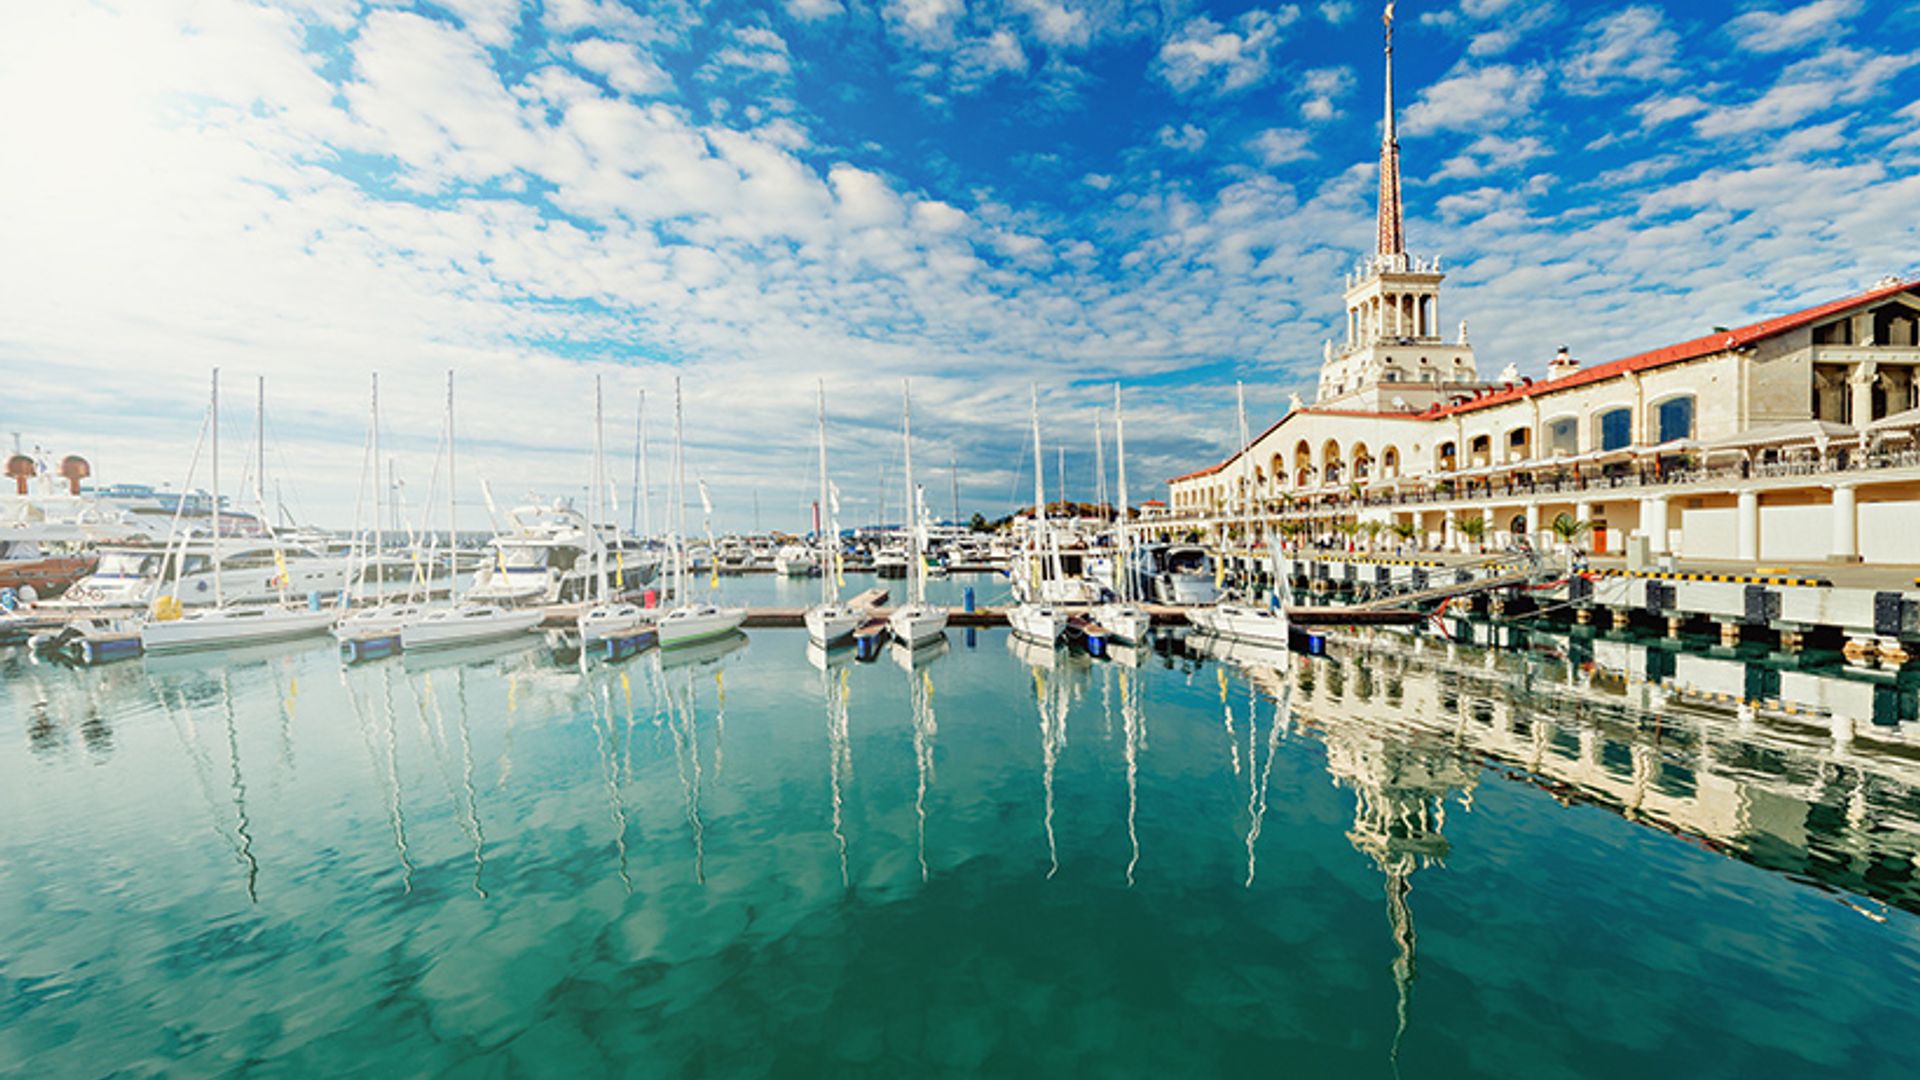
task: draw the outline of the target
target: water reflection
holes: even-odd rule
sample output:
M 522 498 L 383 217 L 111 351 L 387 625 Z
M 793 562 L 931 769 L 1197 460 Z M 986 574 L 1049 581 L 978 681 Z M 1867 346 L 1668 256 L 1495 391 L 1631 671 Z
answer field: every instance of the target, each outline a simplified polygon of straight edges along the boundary
M 930 670 L 932 663 L 948 651 L 948 641 L 943 635 L 916 649 L 897 641 L 890 646 L 890 656 L 907 674 L 912 726 L 912 740 L 916 769 L 915 813 L 917 822 L 918 858 L 921 881 L 928 882 L 926 797 L 934 778 L 934 748 L 938 729 L 933 707 L 934 687 Z

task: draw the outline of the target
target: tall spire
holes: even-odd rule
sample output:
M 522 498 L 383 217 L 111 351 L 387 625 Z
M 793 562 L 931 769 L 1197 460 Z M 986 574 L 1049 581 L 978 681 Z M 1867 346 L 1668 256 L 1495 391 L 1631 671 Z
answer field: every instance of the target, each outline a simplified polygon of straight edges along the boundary
M 1383 15 L 1385 34 L 1385 101 L 1379 169 L 1379 195 L 1377 241 L 1377 255 L 1383 260 L 1392 260 L 1397 264 L 1404 259 L 1405 237 L 1400 178 L 1399 157 L 1394 110 L 1392 40 L 1394 3 L 1388 2 Z

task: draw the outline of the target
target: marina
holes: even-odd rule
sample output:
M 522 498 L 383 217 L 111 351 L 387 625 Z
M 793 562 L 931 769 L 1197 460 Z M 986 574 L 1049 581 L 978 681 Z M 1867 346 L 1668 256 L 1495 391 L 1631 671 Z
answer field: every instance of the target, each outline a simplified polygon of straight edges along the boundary
M 435 1073 L 489 1061 L 590 1072 L 642 1057 L 664 1072 L 951 1068 L 992 1071 L 1033 1060 L 1121 1075 L 1190 1067 L 1228 1073 L 1283 1053 L 1321 1071 L 1647 1069 L 1795 1073 L 1920 1066 L 1900 1031 L 1920 1000 L 1920 846 L 1908 720 L 1837 741 L 1815 723 L 1649 685 L 1633 659 L 1550 638 L 1522 650 L 1366 638 L 1319 659 L 1183 637 L 1126 662 L 1029 651 L 1001 631 L 952 629 L 940 648 L 850 667 L 810 657 L 803 633 L 781 630 L 584 669 L 527 639 L 343 668 L 323 641 L 256 646 L 212 666 L 162 656 L 88 671 L 32 665 L 17 649 L 0 655 L 0 784 L 9 802 L 1 953 L 16 984 L 1 1042 L 10 1062 L 46 1074 L 107 1058 L 218 1072 L 264 1057 L 326 1073 L 377 1051 Z M 1539 1038 L 1540 1010 L 1598 1007 L 1605 1012 Z M 1774 965 L 1760 939 L 1789 941 L 1800 963 Z
M 158 0 L 21 6 L 0 16 L 0 205 L 0 357 L 9 372 L 0 525 L 0 1076 L 1007 1077 L 1920 1077 L 1920 667 L 1920 91 L 1908 6 L 1829 0 L 1116 4 L 1077 0 L 563 0 L 408 4 Z

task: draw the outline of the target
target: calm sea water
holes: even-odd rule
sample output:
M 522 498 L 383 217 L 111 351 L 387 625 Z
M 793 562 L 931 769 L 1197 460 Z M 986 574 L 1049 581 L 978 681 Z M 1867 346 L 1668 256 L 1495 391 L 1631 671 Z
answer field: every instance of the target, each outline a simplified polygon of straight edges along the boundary
M 1283 671 L 1271 654 L 1199 645 L 1108 662 L 1013 647 L 1004 633 L 954 631 L 942 648 L 865 664 L 811 654 L 798 631 L 762 631 L 703 650 L 580 670 L 537 641 L 342 669 L 327 642 L 70 670 L 0 651 L 0 1071 L 32 1075 L 135 1073 L 837 1074 L 1754 1076 L 1920 1074 L 1919 756 L 1910 722 L 1837 738 L 1825 721 L 1697 707 L 1554 657 L 1362 642 Z

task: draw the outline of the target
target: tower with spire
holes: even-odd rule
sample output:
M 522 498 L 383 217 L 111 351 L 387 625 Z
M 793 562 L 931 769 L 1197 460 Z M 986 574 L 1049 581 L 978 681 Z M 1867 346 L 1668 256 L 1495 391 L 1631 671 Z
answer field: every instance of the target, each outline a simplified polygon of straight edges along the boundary
M 1462 322 L 1456 341 L 1445 341 L 1440 330 L 1440 285 L 1444 278 L 1437 259 L 1422 260 L 1407 253 L 1393 82 L 1393 3 L 1387 3 L 1384 14 L 1384 110 L 1379 162 L 1379 187 L 1375 252 L 1346 275 L 1347 328 L 1343 342 L 1327 342 L 1315 404 L 1386 411 L 1423 409 L 1431 403 L 1479 386 L 1473 353 Z

